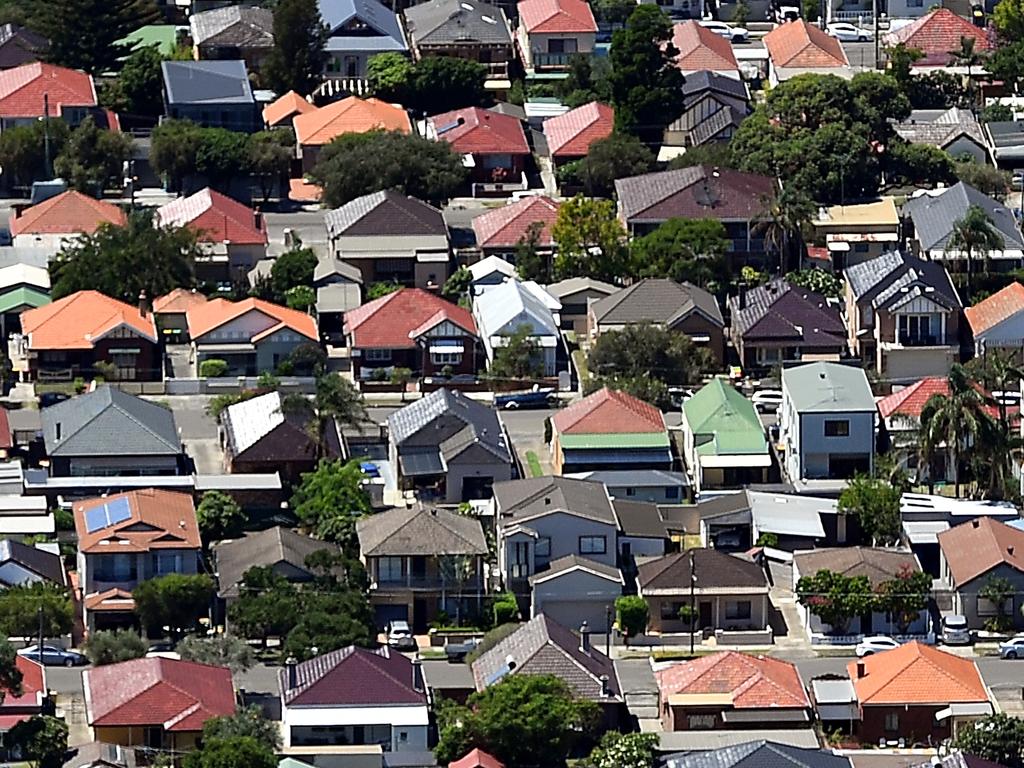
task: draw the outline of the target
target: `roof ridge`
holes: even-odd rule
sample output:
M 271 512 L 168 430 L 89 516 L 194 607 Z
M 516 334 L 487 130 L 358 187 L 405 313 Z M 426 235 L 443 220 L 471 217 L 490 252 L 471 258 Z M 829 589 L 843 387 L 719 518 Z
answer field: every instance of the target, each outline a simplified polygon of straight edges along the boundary
M 124 415 L 158 440 L 173 449 L 178 450 L 180 446 L 171 445 L 165 438 L 157 433 L 148 425 L 139 420 L 132 414 L 111 398 L 111 407 L 115 408 Z M 151 404 L 155 407 L 162 408 L 162 406 L 155 404 Z

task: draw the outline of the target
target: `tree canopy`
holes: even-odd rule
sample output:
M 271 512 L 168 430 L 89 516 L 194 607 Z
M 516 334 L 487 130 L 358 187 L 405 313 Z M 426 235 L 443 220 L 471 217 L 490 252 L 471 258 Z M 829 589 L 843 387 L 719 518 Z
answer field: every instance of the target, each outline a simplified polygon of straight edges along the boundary
M 188 636 L 176 645 L 176 651 L 183 659 L 210 665 L 226 667 L 235 673 L 247 670 L 255 664 L 256 659 L 252 649 L 245 641 L 235 635 L 218 634 L 208 637 Z
M 249 736 L 236 736 L 232 737 L 204 740 L 202 747 L 187 754 L 184 760 L 184 768 L 276 768 L 278 761 L 272 749 Z
M 46 167 L 45 136 L 48 132 L 50 143 L 50 162 L 60 154 L 70 135 L 70 130 L 67 123 L 61 119 L 51 118 L 47 120 L 34 121 L 28 125 L 16 125 L 6 128 L 0 135 L 0 164 L 3 170 L 3 174 L 11 180 L 12 185 L 26 187 L 36 181 L 52 178 L 52 168 Z
M 1000 712 L 973 721 L 958 729 L 957 734 L 953 742 L 954 746 L 967 754 L 1011 768 L 1024 768 L 1024 720 Z
M 15 748 L 37 768 L 61 768 L 68 749 L 69 728 L 63 719 L 47 715 L 33 715 L 29 719 L 16 723 L 9 732 L 6 740 L 9 745 Z
M 29 0 L 29 27 L 49 41 L 45 54 L 46 60 L 64 67 L 82 70 L 92 75 L 118 70 L 122 59 L 130 54 L 133 43 L 121 41 L 141 26 L 154 22 L 160 15 L 155 3 L 149 0 Z M 51 108 L 56 115 L 56 104 L 51 104 Z
M 661 224 L 650 233 L 634 239 L 631 245 L 631 259 L 634 274 L 639 277 L 668 277 L 679 282 L 689 282 L 717 294 L 722 294 L 728 287 L 729 271 L 725 256 L 730 245 L 724 225 L 718 219 L 692 219 L 672 218 Z
M 104 189 L 113 186 L 120 189 L 123 163 L 130 158 L 132 140 L 123 133 L 98 128 L 91 114 L 85 117 L 81 124 L 71 132 L 66 143 L 54 161 L 55 173 L 65 179 L 71 187 L 81 192 L 100 197 Z
M 344 463 L 338 460 L 322 460 L 314 471 L 302 475 L 301 483 L 292 496 L 291 505 L 299 519 L 309 530 L 322 539 L 337 543 L 347 552 L 357 552 L 357 542 L 355 536 L 355 522 L 358 516 L 371 513 L 370 500 L 362 484 L 364 477 L 358 461 L 354 460 Z
M 302 95 L 310 95 L 319 84 L 329 56 L 325 49 L 329 32 L 321 16 L 317 0 L 277 0 L 274 10 L 273 22 L 274 44 L 262 73 L 268 87 L 280 94 L 293 90 Z
M 162 115 L 164 108 L 162 95 L 163 83 L 162 67 L 163 57 L 155 45 L 137 47 L 125 60 L 118 77 L 104 88 L 100 95 L 104 105 L 121 113 L 123 118 L 156 118 Z
M 240 506 L 229 494 L 216 490 L 211 490 L 204 493 L 196 510 L 196 516 L 202 539 L 206 544 L 237 536 L 241 533 L 246 517 Z
M 586 195 L 592 197 L 613 197 L 615 190 L 615 180 L 643 174 L 653 170 L 655 165 L 655 156 L 638 138 L 628 134 L 614 133 L 607 137 L 593 142 L 589 147 L 587 155 L 581 159 L 565 165 L 559 169 L 559 177 L 562 182 L 580 186 Z
M 900 507 L 901 491 L 888 482 L 863 476 L 857 476 L 850 481 L 839 497 L 838 508 L 841 514 L 852 514 L 856 516 L 865 535 L 878 547 L 893 544 L 898 541 L 901 529 L 900 520 Z
M 70 632 L 73 624 L 73 605 L 65 591 L 51 584 L 41 582 L 33 584 L 8 587 L 0 592 L 0 629 L 6 636 L 25 637 L 37 637 L 41 623 L 44 637 L 54 637 Z
M 484 65 L 467 59 L 443 56 L 427 56 L 414 63 L 401 53 L 389 52 L 372 56 L 366 69 L 371 94 L 386 101 L 399 103 L 417 114 L 434 115 L 465 107 L 485 105 L 488 98 L 485 86 L 487 71 Z
M 539 378 L 544 375 L 544 365 L 541 348 L 533 335 L 533 327 L 524 323 L 516 328 L 506 339 L 505 343 L 496 350 L 489 371 L 490 376 L 495 379 L 510 380 L 527 380 Z
M 93 632 L 85 642 L 84 651 L 93 665 L 98 666 L 120 662 L 143 657 L 147 651 L 147 646 L 140 636 L 134 631 L 130 629 L 122 630 L 101 630 Z
M 277 751 L 281 747 L 280 729 L 276 723 L 266 718 L 258 705 L 243 706 L 233 715 L 213 718 L 203 723 L 203 740 L 228 739 L 242 737 L 251 738 L 273 751 Z
M 600 383 L 614 379 L 628 379 L 647 376 L 672 384 L 686 384 L 700 381 L 702 373 L 715 369 L 716 363 L 710 351 L 694 344 L 685 334 L 648 324 L 626 325 L 622 330 L 610 331 L 601 334 L 591 348 L 588 360 L 589 371 Z
M 159 635 L 165 627 L 172 636 L 180 636 L 198 627 L 199 619 L 208 615 L 215 590 L 214 582 L 205 574 L 189 574 L 171 573 L 141 582 L 133 589 L 132 596 L 135 603 L 135 612 L 144 628 L 148 630 L 155 630 Z
M 850 576 L 823 569 L 812 575 L 802 576 L 797 583 L 796 592 L 798 603 L 808 608 L 830 627 L 832 632 L 839 635 L 845 634 L 851 619 L 864 614 L 873 608 L 875 599 L 870 581 L 867 576 Z
M 579 195 L 561 204 L 555 223 L 552 228 L 552 237 L 557 246 L 557 254 L 554 261 L 554 276 L 556 280 L 579 276 L 585 276 L 612 282 L 616 281 L 625 271 L 626 251 L 626 233 L 616 216 L 615 205 L 612 201 L 589 199 Z

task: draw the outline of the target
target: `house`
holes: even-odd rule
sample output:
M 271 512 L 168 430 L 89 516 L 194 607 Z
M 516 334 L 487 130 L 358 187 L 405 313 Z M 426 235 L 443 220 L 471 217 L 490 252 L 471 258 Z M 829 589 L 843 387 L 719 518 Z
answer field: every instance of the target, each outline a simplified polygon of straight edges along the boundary
M 806 73 L 831 74 L 847 79 L 853 78 L 853 71 L 845 51 L 837 38 L 831 36 L 821 28 L 802 19 L 797 19 L 777 26 L 764 37 L 764 45 L 768 54 L 768 79 L 772 86 L 798 75 Z
M 187 493 L 150 488 L 74 502 L 73 512 L 78 540 L 77 570 L 82 599 L 82 621 L 88 631 L 135 623 L 132 589 L 143 581 L 172 573 L 193 574 L 199 572 L 202 547 L 193 498 Z
M 946 110 L 912 110 L 909 118 L 894 125 L 895 133 L 910 143 L 933 146 L 946 151 L 952 157 L 958 158 L 968 154 L 977 164 L 991 163 L 991 156 L 986 139 L 977 118 L 968 110 L 957 107 L 953 107 Z
M 163 61 L 162 66 L 166 114 L 169 118 L 189 120 L 205 127 L 218 127 L 241 132 L 251 133 L 257 131 L 262 125 L 254 98 L 245 61 L 239 59 L 207 61 Z
M 99 200 L 74 190 L 69 190 L 20 211 L 16 209 L 10 218 L 10 230 L 15 247 L 40 247 L 49 249 L 55 253 L 65 245 L 75 241 L 82 235 L 92 234 L 102 225 L 124 226 L 127 220 L 124 211 L 114 204 Z M 0 81 L 5 74 L 0 72 Z
M 487 290 L 510 280 L 518 279 L 518 274 L 514 265 L 498 256 L 488 256 L 468 266 L 471 280 L 470 285 L 471 296 L 481 295 Z
M 447 56 L 475 61 L 486 67 L 489 86 L 492 90 L 508 89 L 509 66 L 516 58 L 512 37 L 504 9 L 476 0 L 430 0 L 403 10 L 406 32 L 413 58 L 417 61 L 432 56 Z
M 551 417 L 552 432 L 551 449 L 555 475 L 592 470 L 629 468 L 670 470 L 673 465 L 668 435 L 663 414 L 656 408 L 624 392 L 605 387 L 564 408 Z
M 368 286 L 376 282 L 396 282 L 402 285 L 438 290 L 444 283 L 451 272 L 447 229 L 441 212 L 427 203 L 392 190 L 384 190 L 357 198 L 328 213 L 325 219 L 330 249 L 336 258 L 361 269 L 363 285 Z
M 645 599 L 649 608 L 648 631 L 660 633 L 683 633 L 717 630 L 763 633 L 769 624 L 769 585 L 763 568 L 744 556 L 730 554 L 713 549 L 696 548 L 639 563 L 637 576 L 638 594 Z M 693 605 L 696 620 L 692 625 L 682 619 L 681 608 Z
M 619 217 L 632 235 L 637 236 L 649 233 L 671 218 L 715 219 L 724 224 L 729 242 L 728 257 L 733 268 L 738 271 L 743 264 L 763 265 L 766 257 L 764 236 L 758 225 L 767 218 L 767 213 L 778 188 L 778 182 L 770 177 L 702 165 L 659 172 L 615 180 Z
M 995 121 L 987 122 L 982 126 L 987 145 L 991 150 L 992 157 L 996 165 L 1001 168 L 1017 166 L 1024 155 L 1024 124 L 1020 121 L 1015 119 L 1006 121 Z
M 152 311 L 160 337 L 171 343 L 182 343 L 188 341 L 187 311 L 193 307 L 204 304 L 208 301 L 206 296 L 195 289 L 176 288 L 169 293 L 154 299 L 152 305 Z
M 478 616 L 482 613 L 485 588 L 484 561 L 488 553 L 488 547 L 480 521 L 476 517 L 418 504 L 410 508 L 396 508 L 357 520 L 356 527 L 361 557 L 370 581 L 370 602 L 380 627 L 394 620 L 408 621 L 415 632 L 423 632 L 442 613 L 448 617 Z
M 673 25 L 672 43 L 679 53 L 675 60 L 676 65 L 688 79 L 691 75 L 701 72 L 726 76 L 738 80 L 740 76 L 738 63 L 732 49 L 731 41 L 712 30 L 703 26 L 696 20 L 690 19 Z
M 894 197 L 886 196 L 877 201 L 857 204 L 846 204 L 819 208 L 818 215 L 812 223 L 816 237 L 825 240 L 828 256 L 836 271 L 882 255 L 886 251 L 893 249 L 900 240 L 900 220 Z
M 49 46 L 49 42 L 45 38 L 26 27 L 10 23 L 0 25 L 0 70 L 11 69 L 38 61 L 45 53 Z
M 858 473 L 869 473 L 873 470 L 876 409 L 872 393 L 863 369 L 829 362 L 816 362 L 782 370 L 783 401 L 780 410 L 780 439 L 785 447 L 785 470 L 791 481 L 822 479 L 848 479 Z
M 591 303 L 612 295 L 620 290 L 618 286 L 588 277 L 575 277 L 566 279 L 544 286 L 545 291 L 561 304 L 560 319 L 560 327 L 565 330 L 571 330 L 581 337 L 587 333 L 589 322 L 589 307 Z
M 43 441 L 53 477 L 112 475 L 140 476 L 147 475 L 176 475 L 184 473 L 184 458 L 182 445 L 172 411 L 158 404 L 129 394 L 108 385 L 102 385 L 92 391 L 43 409 L 41 413 Z
M 882 585 L 906 575 L 921 572 L 921 567 L 916 556 L 909 550 L 886 549 L 878 547 L 855 546 L 851 547 L 829 547 L 793 552 L 792 585 L 794 592 L 801 577 L 811 577 L 824 570 L 850 578 L 867 577 L 873 591 L 877 592 Z M 933 642 L 934 637 L 927 608 L 921 609 L 913 620 L 901 627 L 899 619 L 881 610 L 875 610 L 860 616 L 852 617 L 846 627 L 833 627 L 825 623 L 810 607 L 798 605 L 797 609 L 811 643 L 832 641 L 833 635 L 858 638 L 871 635 L 883 634 L 905 638 L 913 637 Z
M 757 768 L 768 765 L 784 765 L 793 768 L 851 768 L 852 764 L 849 757 L 839 755 L 828 749 L 800 747 L 763 739 L 728 745 L 728 749 L 694 750 L 663 755 L 660 759 L 666 768 L 729 768 Z
M 248 69 L 258 72 L 274 45 L 273 12 L 266 8 L 243 6 L 226 6 L 192 14 L 189 18 L 195 58 L 201 60 L 243 60 Z
M 367 75 L 367 65 L 370 58 L 380 53 L 390 52 L 405 53 L 408 48 L 398 17 L 393 10 L 376 0 L 322 0 L 318 3 L 322 19 L 329 30 L 326 48 L 329 57 L 325 73 L 328 78 L 363 84 Z
M 156 209 L 156 220 L 160 226 L 187 227 L 195 232 L 203 254 L 197 265 L 197 275 L 205 280 L 230 282 L 245 275 L 261 259 L 266 257 L 268 239 L 266 223 L 263 215 L 221 193 L 207 187 L 187 197 L 180 197 Z
M 531 590 L 530 617 L 545 616 L 564 626 L 583 626 L 601 629 L 609 627 L 614 611 L 615 600 L 622 595 L 625 581 L 618 567 L 608 565 L 577 555 L 568 555 L 551 561 L 546 570 L 535 574 L 528 579 Z
M 9 332 L 21 332 L 20 315 L 24 311 L 42 306 L 50 302 L 50 277 L 47 269 L 23 263 L 0 267 L 0 335 L 7 339 Z
M 856 523 L 837 513 L 835 499 L 787 493 L 747 491 L 710 496 L 696 504 L 697 524 L 688 523 L 684 529 L 688 534 L 699 530 L 701 545 L 723 551 L 745 553 L 765 538 L 771 539 L 774 550 L 788 552 L 815 547 L 824 542 L 845 543 L 849 537 L 848 528 L 856 529 Z
M 415 377 L 457 374 L 474 375 L 479 370 L 480 342 L 476 324 L 469 311 L 420 288 L 402 288 L 349 311 L 346 316 L 344 328 L 351 355 L 353 376 L 357 381 L 378 378 L 381 372 L 389 374 L 397 368 L 407 368 Z
M 291 127 L 296 116 L 306 114 L 317 110 L 317 107 L 308 100 L 293 90 L 282 95 L 262 109 L 262 116 L 264 124 L 267 128 Z
M 620 331 L 634 325 L 651 325 L 685 335 L 693 344 L 708 349 L 718 364 L 722 364 L 725 355 L 724 322 L 721 311 L 714 296 L 704 289 L 687 282 L 679 282 L 666 278 L 644 278 L 608 296 L 588 303 L 589 336 L 596 341 L 602 333 Z
M 363 133 L 380 130 L 395 131 L 407 134 L 412 133 L 412 126 L 407 112 L 402 108 L 374 98 L 362 99 L 354 95 L 315 110 L 294 115 L 293 124 L 303 173 L 308 173 L 316 164 L 320 151 L 336 137 L 346 133 Z
M 567 71 L 572 55 L 591 55 L 594 50 L 598 27 L 589 4 L 583 0 L 520 0 L 518 7 L 519 23 L 516 32 L 516 40 L 528 77 L 541 73 Z
M 29 376 L 34 379 L 44 376 L 56 376 L 69 380 L 77 376 L 89 376 L 100 373 L 113 380 L 128 381 L 159 381 L 163 376 L 156 328 L 152 317 L 136 308 L 92 290 L 77 292 L 51 303 L 21 313 L 22 336 L 21 345 L 28 362 Z
M 472 219 L 472 226 L 477 246 L 485 256 L 513 256 L 520 245 L 529 239 L 532 226 L 541 225 L 537 238 L 537 249 L 551 255 L 554 245 L 550 230 L 557 219 L 560 203 L 546 196 L 541 195 L 535 196 L 531 195 L 497 208 L 491 209 Z
M 614 128 L 614 110 L 609 106 L 595 101 L 579 106 L 562 114 L 546 119 L 542 126 L 552 160 L 557 165 L 581 159 L 586 156 L 592 143 L 610 137 Z
M 77 126 L 86 116 L 96 112 L 97 98 L 94 82 L 90 75 L 79 71 L 36 61 L 0 71 L 0 130 L 20 125 L 28 125 L 47 115 L 61 118 L 72 127 Z
M 953 594 L 953 612 L 965 616 L 971 628 L 981 628 L 989 620 L 1003 615 L 1013 628 L 1024 628 L 1024 619 L 1021 612 L 1024 600 L 1024 531 L 990 517 L 979 517 L 937 534 L 940 553 L 940 578 Z M 1015 591 L 1003 607 L 980 595 L 986 584 L 997 578 L 1007 579 Z
M 49 550 L 38 544 L 32 546 L 11 538 L 2 538 L 0 542 L 0 588 L 29 585 L 41 583 L 53 585 L 61 589 L 67 588 L 68 582 L 62 558 L 59 552 Z
M 317 301 L 315 306 L 318 328 L 323 339 L 332 344 L 336 344 L 344 341 L 344 322 L 347 313 L 362 304 L 363 282 L 362 273 L 357 266 L 342 261 L 331 254 L 320 253 L 314 273 L 313 286 L 317 293 Z
M 673 663 L 655 673 L 659 694 L 659 709 L 664 731 L 720 730 L 726 728 L 751 729 L 795 728 L 809 724 L 811 705 L 796 666 L 789 662 L 769 657 L 749 655 L 733 651 L 725 651 L 708 654 L 693 660 Z
M 763 425 L 752 403 L 722 378 L 716 377 L 682 404 L 683 456 L 698 493 L 705 489 L 738 487 L 767 482 L 772 460 Z
M 962 303 L 945 267 L 940 263 L 897 252 L 892 252 L 847 268 L 844 274 L 844 288 L 850 352 L 872 366 L 878 375 L 890 381 L 914 381 L 925 376 L 945 376 L 960 356 L 960 332 Z
M 1004 242 L 1004 249 L 990 252 L 988 256 L 998 271 L 1020 267 L 1024 258 L 1024 236 L 1011 210 L 1006 206 L 964 183 L 960 182 L 939 192 L 910 199 L 903 205 L 903 215 L 908 230 L 908 241 L 916 255 L 935 261 L 958 262 L 964 258 L 964 253 L 949 244 L 956 223 L 965 217 L 971 207 L 976 206 L 983 210 Z
M 729 140 L 750 111 L 749 96 L 745 83 L 736 77 L 712 71 L 702 70 L 687 75 L 683 88 L 683 113 L 665 129 L 664 144 L 670 148 L 702 146 L 711 143 L 724 142 Z M 717 39 L 724 40 L 716 35 Z
M 925 70 L 936 68 L 950 68 L 957 63 L 954 52 L 960 50 L 962 38 L 974 39 L 974 52 L 984 56 L 994 50 L 995 44 L 986 29 L 977 26 L 948 8 L 938 8 L 910 24 L 894 29 L 883 37 L 883 46 L 892 47 L 902 43 L 908 48 L 920 50 L 923 56 L 914 62 L 914 69 Z M 957 67 L 950 71 L 961 70 Z
M 678 504 L 685 501 L 690 487 L 690 480 L 684 472 L 657 470 L 613 470 L 595 470 L 565 475 L 577 479 L 599 482 L 605 485 L 608 495 L 614 500 L 624 500 L 662 504 Z
M 1024 345 L 1024 285 L 1016 281 L 963 311 L 972 335 L 975 355 L 982 356 L 991 351 L 1011 351 L 1019 355 Z
M 1 689 L 3 694 L 0 704 L 0 755 L 6 761 L 14 762 L 22 757 L 10 744 L 8 733 L 18 724 L 26 721 L 35 716 L 46 714 L 50 705 L 44 665 L 17 654 L 14 658 L 14 666 L 21 676 L 20 692 L 16 694 L 11 689 Z
M 209 719 L 234 715 L 236 699 L 230 669 L 170 658 L 141 658 L 88 669 L 83 672 L 87 720 L 95 740 L 123 746 L 134 746 L 160 750 L 183 751 L 195 749 L 204 725 Z
M 454 152 L 463 156 L 463 163 L 470 168 L 470 180 L 476 189 L 489 191 L 494 184 L 499 192 L 508 184 L 524 186 L 524 173 L 531 156 L 522 123 L 518 118 L 478 107 L 467 107 L 431 117 L 426 120 L 427 135 L 449 144 Z M 584 5 L 583 0 L 574 0 Z M 485 185 L 478 189 L 477 184 Z
M 448 768 L 505 768 L 505 765 L 488 753 L 478 748 L 474 748 L 468 752 L 465 756 L 448 764 Z
M 664 556 L 674 544 L 676 519 L 673 514 L 683 509 L 684 505 L 668 505 L 660 506 L 656 503 L 627 497 L 612 497 L 612 488 L 605 484 L 606 491 L 611 499 L 619 527 L 618 534 L 619 565 L 623 572 L 626 584 L 631 588 L 635 580 L 638 561 Z M 647 470 L 644 474 L 652 474 L 657 470 Z M 684 476 L 683 473 L 665 473 Z
M 513 478 L 513 464 L 509 440 L 497 411 L 464 395 L 460 391 L 441 388 L 432 392 L 388 416 L 389 459 L 402 488 L 418 490 L 449 504 L 490 497 L 493 484 Z
M 838 360 L 846 349 L 846 328 L 841 317 L 838 303 L 808 289 L 795 286 L 782 277 L 775 277 L 764 284 L 748 290 L 741 286 L 739 294 L 728 298 L 732 340 L 743 368 L 763 371 L 786 362 L 808 359 Z
M 535 283 L 510 280 L 473 298 L 473 312 L 489 366 L 493 362 L 500 349 L 507 344 L 509 337 L 524 329 L 539 349 L 538 369 L 546 377 L 553 377 L 565 368 L 564 351 L 562 347 L 558 321 L 551 307 L 559 303 Z
M 853 684 L 860 722 L 855 723 L 855 733 L 865 744 L 900 739 L 939 743 L 954 736 L 958 726 L 993 712 L 989 692 L 974 661 L 928 646 L 916 640 L 897 648 L 850 662 L 846 668 Z

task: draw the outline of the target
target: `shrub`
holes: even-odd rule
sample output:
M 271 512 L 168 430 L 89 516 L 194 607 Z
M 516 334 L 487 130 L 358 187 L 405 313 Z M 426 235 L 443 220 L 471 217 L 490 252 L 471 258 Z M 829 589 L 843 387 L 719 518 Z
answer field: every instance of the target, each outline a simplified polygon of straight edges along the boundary
M 120 662 L 143 657 L 147 650 L 146 645 L 140 636 L 131 630 L 102 630 L 93 633 L 85 643 L 84 648 L 85 653 L 93 664 L 98 666 Z
M 85 390 L 87 386 L 85 380 L 81 377 L 76 377 L 73 382 L 73 387 L 76 394 L 82 394 Z
M 229 371 L 229 365 L 224 359 L 211 358 L 201 362 L 199 369 L 199 376 L 205 378 L 216 378 L 224 376 Z
M 391 383 L 403 385 L 407 383 L 412 377 L 412 373 L 411 369 L 404 367 L 396 367 L 392 369 L 391 376 Z
M 648 618 L 648 607 L 646 602 L 641 596 L 621 596 L 616 600 L 615 604 L 620 630 L 628 637 L 642 634 L 646 629 Z
M 514 595 L 510 593 L 505 593 L 496 598 L 492 608 L 494 617 L 494 622 L 495 626 L 517 621 L 519 617 L 519 609 Z
M 514 632 L 519 628 L 519 624 L 510 622 L 496 627 L 486 633 L 479 643 L 466 657 L 466 663 L 470 664 L 482 655 L 494 647 L 500 642 Z

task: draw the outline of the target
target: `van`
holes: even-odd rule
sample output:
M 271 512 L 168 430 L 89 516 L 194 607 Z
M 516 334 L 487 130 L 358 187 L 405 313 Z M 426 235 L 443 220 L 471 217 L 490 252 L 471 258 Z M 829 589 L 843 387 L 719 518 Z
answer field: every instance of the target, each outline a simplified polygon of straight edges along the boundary
M 970 644 L 972 640 L 971 633 L 966 618 L 962 615 L 951 614 L 943 617 L 942 622 L 941 640 L 944 644 L 951 645 L 963 645 Z

